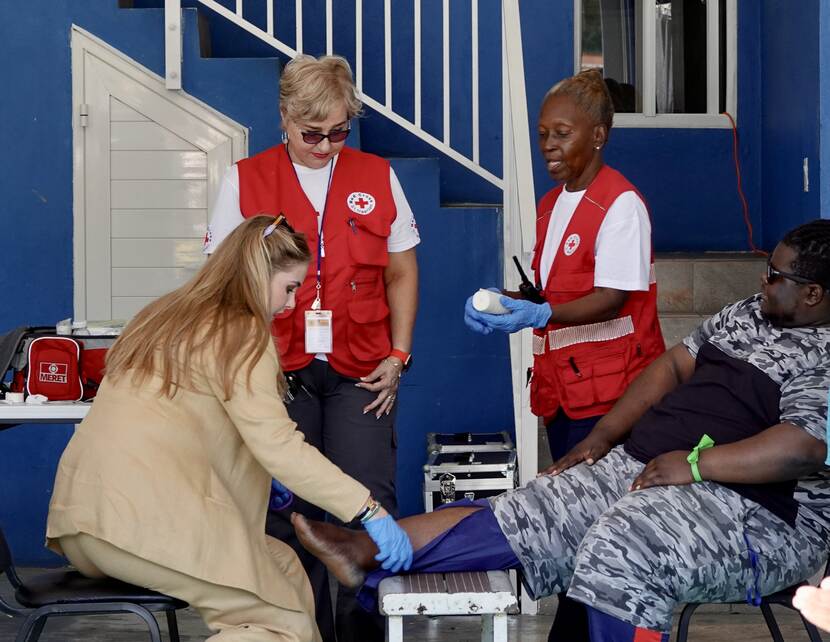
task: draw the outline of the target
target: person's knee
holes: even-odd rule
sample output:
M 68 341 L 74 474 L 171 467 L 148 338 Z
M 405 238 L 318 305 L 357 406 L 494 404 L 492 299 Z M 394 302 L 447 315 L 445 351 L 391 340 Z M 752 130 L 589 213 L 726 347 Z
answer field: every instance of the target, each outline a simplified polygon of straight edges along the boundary
M 628 587 L 637 586 L 653 588 L 663 580 L 657 564 L 663 547 L 652 530 L 652 525 L 640 520 L 626 518 L 623 514 L 605 514 L 588 532 L 577 550 L 574 565 L 574 577 L 590 576 L 590 582 L 605 581 L 614 582 L 623 577 Z
M 90 578 L 100 579 L 107 576 L 94 562 L 95 552 L 89 550 L 89 539 L 94 539 L 89 536 L 79 532 L 78 534 L 66 536 L 59 538 L 59 543 L 64 554 L 72 565 L 83 575 Z

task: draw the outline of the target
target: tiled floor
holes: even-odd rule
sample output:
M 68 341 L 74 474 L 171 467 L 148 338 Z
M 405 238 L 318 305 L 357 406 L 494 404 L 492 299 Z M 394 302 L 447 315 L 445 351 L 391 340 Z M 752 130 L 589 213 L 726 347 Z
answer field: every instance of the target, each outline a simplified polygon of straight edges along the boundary
M 742 642 L 769 641 L 770 637 L 759 611 L 747 606 L 733 607 L 711 606 L 700 608 L 693 621 L 689 642 Z M 143 642 L 149 638 L 137 619 L 124 616 L 96 616 L 84 618 L 56 618 L 48 623 L 41 638 L 45 642 L 81 641 L 86 642 Z M 405 620 L 405 639 L 411 642 L 477 642 L 481 640 L 478 619 L 453 617 L 436 618 L 418 617 Z M 513 642 L 545 642 L 552 619 L 551 615 L 513 616 L 509 622 L 509 639 Z M 189 609 L 179 613 L 179 623 L 182 642 L 193 642 L 204 640 L 208 632 L 197 613 Z M 784 638 L 788 642 L 808 641 L 797 614 L 781 607 L 776 613 Z M 0 616 L 0 642 L 13 642 L 19 621 Z M 5 578 L 0 578 L 0 594 L 7 595 Z M 825 634 L 824 641 L 830 642 L 830 635 Z M 166 640 L 166 627 L 162 624 L 163 634 Z

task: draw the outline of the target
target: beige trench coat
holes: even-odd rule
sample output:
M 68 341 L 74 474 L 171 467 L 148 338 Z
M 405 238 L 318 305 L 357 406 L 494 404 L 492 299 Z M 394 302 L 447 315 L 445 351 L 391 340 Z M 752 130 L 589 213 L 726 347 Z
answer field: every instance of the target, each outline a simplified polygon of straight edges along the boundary
M 285 556 L 274 558 L 265 547 L 265 517 L 272 475 L 299 496 L 347 522 L 353 518 L 366 501 L 370 492 L 331 463 L 297 431 L 276 391 L 277 356 L 272 343 L 253 369 L 248 390 L 242 367 L 231 400 L 225 401 L 212 356 L 193 358 L 193 384 L 170 399 L 158 395 L 160 378 L 149 379 L 139 389 L 126 376 L 114 383 L 105 378 L 90 412 L 76 430 L 60 460 L 48 515 L 47 546 L 61 553 L 55 538 L 86 532 L 138 557 L 209 582 L 237 587 L 254 593 L 266 601 L 290 610 L 303 611 L 298 593 L 306 579 L 289 577 L 287 562 L 296 555 L 286 544 L 278 543 Z

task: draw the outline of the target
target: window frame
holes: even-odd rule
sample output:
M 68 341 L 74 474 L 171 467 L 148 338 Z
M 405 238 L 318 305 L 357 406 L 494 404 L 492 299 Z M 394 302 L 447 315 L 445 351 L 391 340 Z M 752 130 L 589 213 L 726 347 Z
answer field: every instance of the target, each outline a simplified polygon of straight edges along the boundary
M 629 128 L 666 128 L 727 129 L 732 127 L 729 119 L 718 111 L 719 97 L 719 75 L 718 64 L 720 56 L 718 2 L 707 2 L 707 113 L 656 114 L 656 8 L 653 0 L 643 0 L 642 21 L 642 67 L 644 71 L 642 84 L 643 104 L 649 106 L 641 113 L 617 113 L 614 117 L 614 127 Z M 737 123 L 737 0 L 725 0 L 726 79 L 725 84 L 725 107 Z M 574 0 L 574 73 L 578 73 L 581 67 L 582 41 L 582 0 Z

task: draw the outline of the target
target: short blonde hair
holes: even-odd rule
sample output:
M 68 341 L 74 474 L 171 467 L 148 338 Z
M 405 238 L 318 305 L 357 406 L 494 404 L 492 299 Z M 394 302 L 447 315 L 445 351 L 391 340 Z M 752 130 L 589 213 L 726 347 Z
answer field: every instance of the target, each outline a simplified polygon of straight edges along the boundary
M 280 110 L 284 120 L 289 120 L 295 123 L 304 122 L 318 122 L 326 120 L 332 111 L 341 103 L 346 107 L 347 119 L 359 116 L 363 106 L 357 94 L 350 66 L 346 59 L 339 56 L 322 56 L 318 59 L 308 55 L 300 55 L 286 65 L 280 80 Z

